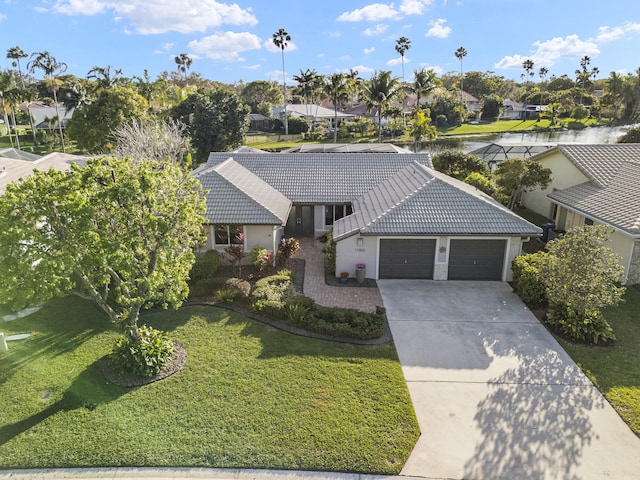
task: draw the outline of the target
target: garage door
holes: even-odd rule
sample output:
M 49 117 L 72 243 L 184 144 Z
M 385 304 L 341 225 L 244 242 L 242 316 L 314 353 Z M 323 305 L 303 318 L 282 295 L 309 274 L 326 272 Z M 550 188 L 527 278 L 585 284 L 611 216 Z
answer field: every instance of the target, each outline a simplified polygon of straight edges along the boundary
M 450 245 L 450 249 L 448 273 L 448 280 L 501 280 L 506 244 L 506 240 L 451 240 Z
M 423 239 L 380 239 L 379 276 L 382 279 L 432 279 L 436 241 Z

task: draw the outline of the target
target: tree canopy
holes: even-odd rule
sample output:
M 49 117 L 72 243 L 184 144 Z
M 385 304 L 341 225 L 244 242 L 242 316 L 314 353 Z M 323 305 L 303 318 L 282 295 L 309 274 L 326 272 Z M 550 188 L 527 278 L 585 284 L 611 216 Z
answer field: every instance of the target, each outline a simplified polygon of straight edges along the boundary
M 5 195 L 0 196 L 0 252 L 3 267 L 0 271 L 0 295 L 4 303 L 18 309 L 56 297 L 73 294 L 92 300 L 114 321 L 122 325 L 129 336 L 135 339 L 138 334 L 137 320 L 141 309 L 153 306 L 179 306 L 188 294 L 187 278 L 194 259 L 193 248 L 202 241 L 201 226 L 204 221 L 200 214 L 205 208 L 199 182 L 175 162 L 152 160 L 134 162 L 127 159 L 97 158 L 88 161 L 83 167 L 74 166 L 70 171 L 36 171 L 27 179 L 7 186 Z
M 465 153 L 458 150 L 446 150 L 433 156 L 432 160 L 433 168 L 450 176 L 462 181 L 472 173 L 476 172 L 486 177 L 490 173 L 487 163 L 475 155 Z
M 188 97 L 171 111 L 171 116 L 186 125 L 192 140 L 191 143 L 196 150 L 196 159 L 201 162 L 206 160 L 210 152 L 217 151 L 227 151 L 240 145 L 249 128 L 249 107 L 243 104 L 238 95 L 226 89 L 219 88 L 211 91 L 201 91 Z
M 498 164 L 494 175 L 496 183 L 502 194 L 504 202 L 510 209 L 514 208 L 524 188 L 540 188 L 544 189 L 548 186 L 552 179 L 551 170 L 543 166 L 538 161 L 530 159 L 508 158 Z

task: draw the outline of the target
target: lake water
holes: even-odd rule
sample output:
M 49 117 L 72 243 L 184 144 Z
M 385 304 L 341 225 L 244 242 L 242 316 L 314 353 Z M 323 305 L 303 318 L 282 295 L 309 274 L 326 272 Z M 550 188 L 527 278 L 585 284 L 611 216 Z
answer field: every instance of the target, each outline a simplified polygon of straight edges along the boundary
M 457 149 L 469 152 L 492 143 L 508 145 L 521 144 L 526 145 L 543 144 L 547 145 L 566 144 L 589 144 L 616 143 L 617 139 L 624 134 L 630 126 L 617 126 L 613 127 L 591 127 L 578 130 L 567 130 L 544 132 L 514 132 L 476 136 L 462 136 L 437 138 L 434 142 L 424 142 L 421 151 L 436 153 L 448 149 Z

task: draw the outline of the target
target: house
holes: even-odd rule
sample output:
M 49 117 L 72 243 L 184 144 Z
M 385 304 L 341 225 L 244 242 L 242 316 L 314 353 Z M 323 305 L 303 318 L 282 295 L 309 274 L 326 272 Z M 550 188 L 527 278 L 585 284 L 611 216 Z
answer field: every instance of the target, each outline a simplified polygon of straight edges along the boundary
M 546 190 L 534 189 L 523 194 L 522 202 L 528 208 L 554 221 L 556 229 L 565 230 L 575 226 L 595 224 L 605 224 L 615 229 L 610 239 L 610 246 L 620 257 L 625 270 L 626 284 L 640 284 L 640 144 L 599 144 L 595 145 L 560 145 L 533 157 L 546 167 L 552 169 L 553 181 Z
M 334 121 L 336 118 L 336 113 L 333 108 L 327 108 L 321 105 L 309 104 L 291 104 L 286 106 L 287 114 L 296 117 L 302 118 L 308 121 L 314 126 L 323 120 L 331 122 L 332 127 L 335 128 Z M 350 121 L 357 117 L 353 114 L 345 113 L 338 110 L 337 113 L 337 117 L 338 121 Z M 278 107 L 273 109 L 273 116 L 279 119 L 285 107 Z
M 429 154 L 414 154 L 402 149 L 381 153 L 369 144 L 366 154 L 353 145 L 354 152 L 336 144 L 334 151 L 283 153 L 232 152 L 211 154 L 206 164 L 193 173 L 202 181 L 206 194 L 209 239 L 206 248 L 222 249 L 234 242 L 243 242 L 246 251 L 257 245 L 274 251 L 282 235 L 305 236 L 320 235 L 333 227 L 337 253 L 337 270 L 355 274 L 356 264 L 365 263 L 369 278 L 410 278 L 507 280 L 511 278 L 510 263 L 521 251 L 522 242 L 541 234 L 541 229 L 525 221 L 477 189 L 433 170 Z
M 29 113 L 33 120 L 35 130 L 42 129 L 52 130 L 58 128 L 57 122 L 58 114 L 60 118 L 63 130 L 65 128 L 67 123 L 73 116 L 74 108 L 68 111 L 64 105 L 60 104 L 56 110 L 56 106 L 48 106 L 34 104 L 28 107 Z
M 7 184 L 29 177 L 34 170 L 46 171 L 52 168 L 59 170 L 69 170 L 72 164 L 83 165 L 87 158 L 79 156 L 57 152 L 55 152 L 42 156 L 14 149 L 0 149 L 0 194 L 4 194 Z

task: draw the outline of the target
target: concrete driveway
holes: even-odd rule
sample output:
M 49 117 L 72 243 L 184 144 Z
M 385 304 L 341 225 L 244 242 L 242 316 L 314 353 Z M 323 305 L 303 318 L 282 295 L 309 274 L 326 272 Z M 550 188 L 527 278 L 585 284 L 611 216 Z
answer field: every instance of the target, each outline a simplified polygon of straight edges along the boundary
M 625 479 L 640 477 L 640 442 L 608 403 L 547 331 L 512 291 L 508 284 L 500 282 L 443 282 L 412 280 L 384 280 L 378 282 L 401 363 L 421 429 L 421 436 L 401 475 L 454 479 Z

